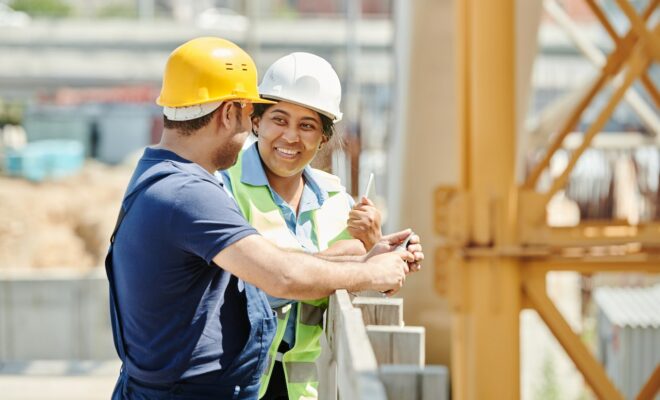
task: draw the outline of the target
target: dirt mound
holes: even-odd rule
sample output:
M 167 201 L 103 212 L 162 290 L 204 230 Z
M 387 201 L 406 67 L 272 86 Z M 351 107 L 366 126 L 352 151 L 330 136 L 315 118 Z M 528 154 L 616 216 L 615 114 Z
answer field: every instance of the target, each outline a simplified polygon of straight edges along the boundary
M 123 194 L 132 172 L 132 168 L 124 166 L 112 167 L 89 160 L 79 174 L 62 180 L 39 183 L 34 183 L 19 179 L 0 177 L 0 268 L 55 267 L 88 268 L 102 265 L 105 254 Z

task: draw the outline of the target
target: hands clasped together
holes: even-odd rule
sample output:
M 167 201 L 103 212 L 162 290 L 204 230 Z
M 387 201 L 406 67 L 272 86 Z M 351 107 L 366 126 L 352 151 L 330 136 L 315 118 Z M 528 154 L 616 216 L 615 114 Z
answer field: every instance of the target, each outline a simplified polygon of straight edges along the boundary
M 393 295 L 402 287 L 406 277 L 409 273 L 419 271 L 424 257 L 420 237 L 408 229 L 386 235 L 381 235 L 381 214 L 372 201 L 364 197 L 356 204 L 350 212 L 347 227 L 349 233 L 355 238 L 360 240 L 368 252 L 363 259 L 370 265 L 376 275 L 374 289 L 382 292 L 387 295 Z M 406 242 L 405 248 L 401 246 Z

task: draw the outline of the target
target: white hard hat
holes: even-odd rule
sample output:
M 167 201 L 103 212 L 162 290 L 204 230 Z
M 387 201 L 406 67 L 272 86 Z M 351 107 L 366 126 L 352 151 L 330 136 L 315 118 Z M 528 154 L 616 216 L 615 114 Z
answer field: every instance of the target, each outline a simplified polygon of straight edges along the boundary
M 303 106 L 314 110 L 332 119 L 335 123 L 341 121 L 342 115 L 339 107 L 341 99 L 341 86 L 339 78 L 333 68 L 325 59 L 310 53 L 296 52 L 283 57 L 274 62 L 266 72 L 259 87 L 259 92 L 262 98 L 273 100 L 282 100 Z

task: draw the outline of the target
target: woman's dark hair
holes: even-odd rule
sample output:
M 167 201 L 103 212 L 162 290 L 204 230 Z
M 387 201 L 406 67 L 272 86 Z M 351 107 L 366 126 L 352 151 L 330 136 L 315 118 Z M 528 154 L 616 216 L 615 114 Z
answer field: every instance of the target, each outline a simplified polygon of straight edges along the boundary
M 321 120 L 323 134 L 328 140 L 332 138 L 334 134 L 335 130 L 334 124 L 331 118 L 321 113 L 317 112 Z M 274 105 L 271 104 L 253 103 L 253 112 L 251 116 L 261 118 L 266 111 L 268 109 Z

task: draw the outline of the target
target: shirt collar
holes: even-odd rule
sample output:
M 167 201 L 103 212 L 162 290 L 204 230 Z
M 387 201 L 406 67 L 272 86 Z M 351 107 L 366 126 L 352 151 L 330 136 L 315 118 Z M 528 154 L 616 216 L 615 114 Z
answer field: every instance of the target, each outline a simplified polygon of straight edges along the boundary
M 204 178 L 213 178 L 213 181 L 217 181 L 214 175 L 205 170 L 202 166 L 180 156 L 176 153 L 170 150 L 160 148 L 146 147 L 140 161 L 152 162 L 169 161 L 180 164 L 186 167 L 186 171 Z M 223 186 L 221 179 L 218 183 Z
M 248 184 L 254 186 L 268 186 L 272 193 L 272 189 L 269 184 L 257 146 L 259 144 L 255 142 L 244 151 L 242 158 L 241 183 Z M 327 183 L 325 179 L 319 179 L 313 169 L 308 165 L 303 169 L 303 174 L 306 184 L 313 192 L 316 196 L 320 206 L 325 200 L 329 198 L 329 191 L 337 191 L 336 187 L 330 183 Z
M 242 156 L 242 160 L 241 183 L 248 184 L 254 186 L 269 186 L 268 180 L 257 148 L 257 143 L 254 143 L 245 150 Z

